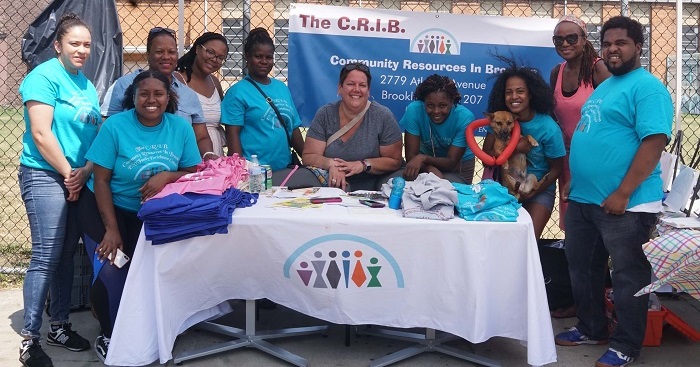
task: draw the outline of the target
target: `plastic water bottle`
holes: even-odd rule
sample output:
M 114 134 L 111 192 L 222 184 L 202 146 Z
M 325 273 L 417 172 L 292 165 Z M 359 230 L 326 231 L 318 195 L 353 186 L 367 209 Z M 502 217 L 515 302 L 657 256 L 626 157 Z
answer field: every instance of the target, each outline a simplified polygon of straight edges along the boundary
M 248 169 L 249 171 L 249 191 L 252 193 L 259 193 L 265 191 L 265 179 L 263 171 L 258 159 L 257 155 L 252 155 Z
M 390 209 L 401 209 L 402 197 L 405 185 L 405 181 L 403 177 L 394 177 L 392 181 L 392 190 L 388 201 Z

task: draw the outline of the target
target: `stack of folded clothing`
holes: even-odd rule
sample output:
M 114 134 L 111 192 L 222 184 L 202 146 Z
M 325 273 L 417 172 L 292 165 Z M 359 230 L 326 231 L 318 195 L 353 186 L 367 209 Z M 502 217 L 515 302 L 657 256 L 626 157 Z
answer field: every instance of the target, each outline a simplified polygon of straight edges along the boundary
M 456 207 L 458 215 L 462 218 L 469 221 L 488 221 L 511 222 L 517 221 L 518 210 L 522 206 L 513 195 L 509 194 L 507 189 L 500 184 L 492 180 L 483 180 L 482 182 L 471 185 L 456 183 L 452 183 L 458 194 L 458 204 Z
M 157 194 L 152 199 L 161 198 L 174 193 L 182 194 L 187 193 L 215 194 L 220 195 L 226 190 L 230 188 L 240 188 L 240 184 L 246 180 L 248 176 L 248 172 L 246 168 L 247 163 L 245 159 L 235 154 L 231 156 L 226 156 L 200 163 L 197 167 L 197 172 L 188 174 L 181 177 L 176 181 L 167 185 Z
M 138 215 L 144 222 L 144 229 L 146 238 L 156 245 L 172 242 L 189 238 L 219 233 L 228 233 L 228 226 L 232 221 L 232 214 L 236 208 L 249 207 L 257 202 L 258 194 L 253 194 L 233 188 L 229 188 L 220 195 L 189 193 L 180 194 L 174 193 L 161 198 L 148 200 L 143 205 Z
M 457 193 L 452 185 L 448 180 L 442 179 L 432 173 L 420 173 L 413 182 L 407 183 L 402 196 L 403 210 L 404 217 L 411 218 L 439 220 L 449 220 L 454 218 L 454 208 L 457 201 Z

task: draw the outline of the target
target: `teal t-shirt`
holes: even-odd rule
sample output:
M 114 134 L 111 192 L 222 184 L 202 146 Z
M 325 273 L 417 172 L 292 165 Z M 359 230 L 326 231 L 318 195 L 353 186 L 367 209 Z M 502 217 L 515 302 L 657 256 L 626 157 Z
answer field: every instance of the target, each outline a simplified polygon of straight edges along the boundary
M 448 118 L 441 124 L 432 123 L 426 111 L 424 101 L 414 101 L 408 105 L 404 114 L 399 124 L 406 132 L 420 138 L 420 153 L 431 156 L 440 157 L 447 157 L 450 146 L 463 147 L 467 148 L 461 160 L 471 160 L 475 154 L 467 147 L 465 131 L 467 127 L 474 119 L 473 113 L 468 109 L 461 105 L 453 106 Z
M 76 168 L 84 166 L 86 162 L 85 155 L 94 139 L 102 122 L 99 111 L 98 95 L 94 86 L 80 70 L 76 75 L 68 72 L 57 58 L 52 58 L 33 69 L 25 78 L 19 88 L 24 107 L 25 133 L 23 137 L 23 147 L 20 157 L 20 164 L 33 168 L 56 171 L 44 158 L 39 151 L 32 137 L 31 125 L 26 104 L 30 101 L 35 101 L 52 106 L 54 111 L 51 129 L 71 167 Z
M 546 158 L 553 159 L 563 157 L 566 155 L 562 132 L 558 124 L 549 115 L 543 114 L 536 114 L 532 120 L 520 123 L 521 129 L 521 135 L 525 136 L 530 135 L 538 142 L 538 146 L 531 149 L 527 154 L 528 172 L 534 174 L 540 181 L 550 168 Z
M 566 156 L 562 132 L 559 126 L 549 115 L 543 114 L 536 114 L 531 121 L 524 122 L 520 122 L 521 134 L 523 136 L 531 135 L 538 143 L 538 147 L 534 147 L 527 153 L 527 167 L 528 173 L 534 174 L 540 181 L 550 168 L 546 158 L 554 159 Z M 487 125 L 486 129 L 489 133 L 493 133 L 491 127 Z
M 582 116 L 573 134 L 570 156 L 571 186 L 569 199 L 579 202 L 598 205 L 617 189 L 625 176 L 643 139 L 649 135 L 663 134 L 670 138 L 674 113 L 671 97 L 665 86 L 653 75 L 641 67 L 620 76 L 612 76 L 598 86 L 582 108 Z M 663 195 L 659 164 L 654 170 L 638 187 L 630 197 L 628 208 L 643 204 L 661 200 Z
M 86 157 L 97 165 L 112 170 L 110 186 L 112 192 L 114 205 L 125 210 L 136 212 L 141 208 L 141 195 L 139 190 L 149 178 L 163 171 L 176 171 L 180 168 L 193 167 L 201 162 L 194 132 L 190 124 L 183 118 L 166 112 L 161 123 L 153 127 L 144 126 L 137 120 L 135 110 L 131 109 L 111 116 L 104 123 L 88 152 Z M 94 174 L 87 183 L 88 188 L 94 192 Z
M 238 82 L 228 89 L 221 106 L 222 112 L 222 124 L 241 126 L 240 139 L 243 155 L 246 159 L 250 159 L 251 155 L 256 154 L 261 164 L 269 164 L 273 171 L 285 168 L 291 163 L 291 156 L 287 136 L 291 136 L 293 130 L 301 125 L 301 121 L 292 99 L 291 93 L 285 84 L 275 79 L 271 79 L 271 83 L 267 85 L 257 83 L 267 96 L 271 98 L 285 121 L 286 127 L 281 124 L 275 112 L 262 95 L 248 80 L 243 79 Z

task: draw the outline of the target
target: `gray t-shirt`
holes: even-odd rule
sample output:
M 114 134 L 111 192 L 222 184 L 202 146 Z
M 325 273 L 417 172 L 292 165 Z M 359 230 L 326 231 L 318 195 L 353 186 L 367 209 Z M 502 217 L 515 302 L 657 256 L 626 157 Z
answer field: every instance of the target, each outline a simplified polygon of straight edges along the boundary
M 325 148 L 324 156 L 330 158 L 340 158 L 347 161 L 359 161 L 363 159 L 380 157 L 380 147 L 391 145 L 402 139 L 401 131 L 395 118 L 389 109 L 376 102 L 372 102 L 354 135 L 345 143 L 340 137 Z M 325 142 L 332 135 L 340 129 L 339 109 L 341 101 L 322 106 L 317 112 L 311 124 L 306 136 Z M 378 176 L 367 174 L 360 174 L 347 178 L 353 190 L 367 189 L 373 191 L 375 182 Z

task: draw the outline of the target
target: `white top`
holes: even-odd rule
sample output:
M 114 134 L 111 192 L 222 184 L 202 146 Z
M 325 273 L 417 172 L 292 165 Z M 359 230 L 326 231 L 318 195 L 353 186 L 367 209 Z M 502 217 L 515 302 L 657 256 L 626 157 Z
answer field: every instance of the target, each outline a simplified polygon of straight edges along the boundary
M 204 122 L 208 125 L 212 125 L 219 126 L 221 119 L 221 99 L 219 94 L 217 90 L 215 89 L 211 97 L 207 97 L 198 93 L 196 93 L 199 100 L 201 104 L 204 116 Z

